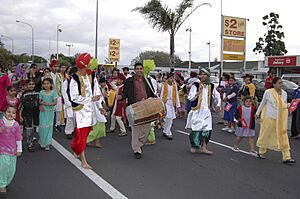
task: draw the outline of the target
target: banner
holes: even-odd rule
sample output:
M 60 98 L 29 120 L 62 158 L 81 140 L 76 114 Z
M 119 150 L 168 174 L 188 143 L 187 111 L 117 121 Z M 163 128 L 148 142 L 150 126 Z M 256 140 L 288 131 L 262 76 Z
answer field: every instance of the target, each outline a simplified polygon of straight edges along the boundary
M 224 53 L 223 56 L 223 60 L 231 60 L 244 61 L 245 59 L 245 55 L 243 54 L 230 54 Z
M 246 37 L 246 20 L 245 18 L 241 18 L 228 16 L 223 16 L 223 27 L 224 33 L 223 31 L 223 36 L 233 37 L 237 37 L 244 38 Z
M 120 39 L 117 39 L 109 38 L 109 58 L 110 62 L 119 62 L 120 60 Z
M 245 50 L 245 40 L 240 40 L 230 39 L 226 39 L 225 37 L 224 42 L 224 51 L 237 52 L 244 52 Z
M 273 56 L 275 57 L 269 56 L 271 57 L 267 57 L 266 63 L 265 61 L 266 66 L 272 67 L 276 67 L 293 66 L 297 66 L 297 56 Z

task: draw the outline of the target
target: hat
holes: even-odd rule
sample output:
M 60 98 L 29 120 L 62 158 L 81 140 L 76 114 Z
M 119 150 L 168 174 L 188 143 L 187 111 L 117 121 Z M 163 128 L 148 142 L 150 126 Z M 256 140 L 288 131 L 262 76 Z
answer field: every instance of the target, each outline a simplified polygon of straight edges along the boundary
M 91 55 L 87 53 L 82 53 L 84 54 L 80 54 L 76 60 L 76 66 L 80 69 L 88 68 L 89 62 L 90 64 L 91 56 Z
M 122 73 L 119 73 L 117 77 L 117 79 L 119 79 L 123 81 L 127 79 L 126 78 Z
M 246 74 L 241 77 L 243 78 L 248 78 L 246 77 L 253 78 L 254 78 L 254 76 L 249 74 Z
M 57 60 L 53 59 L 55 60 L 52 60 L 50 64 L 50 68 L 52 68 L 56 65 L 58 65 L 58 64 Z
M 201 68 L 200 70 L 200 74 L 202 72 L 206 73 L 209 77 L 210 75 L 210 69 L 208 68 Z

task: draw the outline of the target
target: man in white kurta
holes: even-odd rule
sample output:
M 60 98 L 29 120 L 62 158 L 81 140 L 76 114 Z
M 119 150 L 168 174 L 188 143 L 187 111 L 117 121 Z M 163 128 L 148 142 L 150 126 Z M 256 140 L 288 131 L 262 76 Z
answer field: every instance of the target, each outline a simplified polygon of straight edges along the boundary
M 72 138 L 72 134 L 74 131 L 74 121 L 73 114 L 72 105 L 70 101 L 67 93 L 68 85 L 71 80 L 69 79 L 72 77 L 68 77 L 63 81 L 62 88 L 62 96 L 64 100 L 64 108 L 66 116 L 65 135 L 66 133 L 67 138 L 70 139 Z
M 165 122 L 163 132 L 165 134 L 163 134 L 167 139 L 171 140 L 173 139 L 171 129 L 173 122 L 174 119 L 176 119 L 176 108 L 177 109 L 180 108 L 180 103 L 177 86 L 175 82 L 174 83 L 174 78 L 173 74 L 168 74 L 167 77 L 168 78 L 166 82 L 164 84 L 162 88 L 160 97 L 163 101 L 165 103 L 166 111 L 166 115 L 164 120 Z
M 76 65 L 79 69 L 78 73 L 73 75 L 73 77 L 70 82 L 70 98 L 72 105 L 74 113 L 75 124 L 74 137 L 71 144 L 71 147 L 74 152 L 76 157 L 80 157 L 82 166 L 84 168 L 89 169 L 93 168 L 87 163 L 84 152 L 86 148 L 86 143 L 87 137 L 91 130 L 92 130 L 92 126 L 96 124 L 96 115 L 93 107 L 95 102 L 99 101 L 101 92 L 99 86 L 97 79 L 90 74 L 87 74 L 87 68 L 91 58 L 90 54 L 84 53 L 78 57 L 76 61 Z
M 189 135 L 191 146 L 190 152 L 195 153 L 201 146 L 201 152 L 207 154 L 211 154 L 214 152 L 207 150 L 207 145 L 209 141 L 211 136 L 212 126 L 212 118 L 210 109 L 212 104 L 212 101 L 215 100 L 217 101 L 217 109 L 219 112 L 221 101 L 220 96 L 214 87 L 210 82 L 209 78 L 210 74 L 209 69 L 201 69 L 200 74 L 200 83 L 194 83 L 189 93 L 188 98 L 192 103 L 192 108 L 188 115 L 187 120 L 186 128 L 193 130 Z

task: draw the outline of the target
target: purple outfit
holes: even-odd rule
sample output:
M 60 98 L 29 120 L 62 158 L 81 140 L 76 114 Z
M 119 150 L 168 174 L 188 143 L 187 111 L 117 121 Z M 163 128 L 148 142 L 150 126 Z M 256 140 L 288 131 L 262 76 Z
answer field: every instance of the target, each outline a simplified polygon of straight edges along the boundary
M 3 119 L 0 119 L 0 155 L 8 155 L 12 156 L 16 155 L 17 151 L 17 141 L 21 141 L 22 140 L 21 129 L 18 123 L 19 122 L 13 122 L 15 123 L 11 126 L 6 126 L 4 123 Z

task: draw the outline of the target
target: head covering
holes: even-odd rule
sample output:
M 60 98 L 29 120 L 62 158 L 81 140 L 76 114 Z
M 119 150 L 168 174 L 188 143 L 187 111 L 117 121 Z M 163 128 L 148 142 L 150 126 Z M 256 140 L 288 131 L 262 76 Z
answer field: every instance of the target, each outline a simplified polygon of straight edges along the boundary
M 91 56 L 91 55 L 87 53 L 82 53 L 84 54 L 80 54 L 77 59 L 76 62 L 76 66 L 80 69 L 88 68 L 89 62 L 90 64 Z
M 200 70 L 200 74 L 202 72 L 206 74 L 207 74 L 208 77 L 207 78 L 205 82 L 205 84 L 208 84 L 206 85 L 210 84 L 210 74 L 211 76 L 210 69 L 208 68 L 201 68 Z
M 52 68 L 56 65 L 58 65 L 58 64 L 57 60 L 53 59 L 55 60 L 52 60 L 50 64 L 50 68 Z
M 119 73 L 117 77 L 117 79 L 119 79 L 123 81 L 127 80 L 126 79 L 126 77 L 121 73 Z
M 22 79 L 27 77 L 27 75 L 26 71 L 24 72 L 22 72 L 22 68 L 24 65 L 25 64 L 21 63 L 17 65 L 16 68 L 16 73 L 17 77 L 22 78 Z

